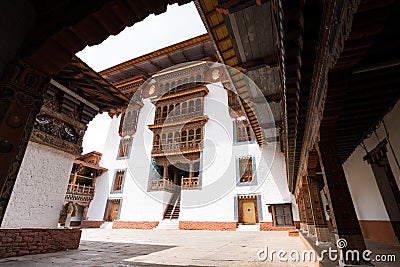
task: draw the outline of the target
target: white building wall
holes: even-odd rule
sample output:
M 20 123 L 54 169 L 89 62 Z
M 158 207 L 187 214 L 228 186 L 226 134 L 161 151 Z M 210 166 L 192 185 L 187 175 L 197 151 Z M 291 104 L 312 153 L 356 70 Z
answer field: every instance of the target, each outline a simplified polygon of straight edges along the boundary
M 120 122 L 120 117 L 114 117 L 112 121 L 100 165 L 109 170 L 103 174 L 97 179 L 96 184 L 95 196 L 88 210 L 88 215 L 90 220 L 103 220 L 108 198 L 117 198 L 121 199 L 119 220 L 124 221 L 158 221 L 162 219 L 165 204 L 169 199 L 172 193 L 164 192 L 148 192 L 148 188 L 150 168 L 150 159 L 152 144 L 153 132 L 148 129 L 148 125 L 152 124 L 154 120 L 154 106 L 148 98 L 143 100 L 144 105 L 141 109 L 139 114 L 136 132 L 133 139 L 130 156 L 126 158 L 118 159 L 118 151 L 121 138 L 118 133 Z M 126 170 L 125 175 L 122 192 L 112 192 L 112 186 L 116 171 L 121 169 Z
M 288 189 L 286 177 L 286 167 L 283 153 L 281 153 L 277 144 L 271 144 L 259 147 L 256 142 L 248 144 L 235 143 L 233 139 L 234 135 L 234 126 L 233 121 L 229 114 L 227 91 L 219 84 L 208 85 L 209 93 L 204 100 L 204 114 L 208 116 L 210 120 L 205 124 L 204 139 L 205 146 L 202 156 L 203 161 L 202 184 L 201 190 L 182 190 L 181 210 L 179 220 L 184 221 L 205 221 L 226 222 L 237 221 L 237 203 L 234 199 L 239 195 L 260 195 L 262 204 L 258 208 L 262 210 L 260 221 L 272 222 L 272 216 L 268 211 L 268 204 L 294 203 L 293 198 Z M 236 186 L 237 178 L 237 159 L 243 156 L 251 156 L 255 157 L 257 184 L 248 186 Z M 298 220 L 297 206 L 293 205 L 294 220 Z
M 2 224 L 2 228 L 56 228 L 59 220 L 60 211 L 63 205 L 69 179 L 74 159 L 74 155 L 69 154 L 54 148 L 33 142 L 29 142 L 16 181 L 4 219 Z
M 343 165 L 351 195 L 354 203 L 357 215 L 359 220 L 389 220 L 383 201 L 381 196 L 371 167 L 363 158 L 366 154 L 365 150 L 359 145 L 349 158 Z M 400 170 L 395 161 L 394 155 L 395 153 L 400 161 L 400 129 L 399 125 L 400 111 L 400 100 L 392 110 L 384 118 L 385 123 L 389 134 L 389 139 L 394 150 L 393 152 L 389 146 L 387 155 L 393 173 L 399 186 L 400 186 Z M 368 138 L 363 141 L 368 151 L 373 150 L 386 136 L 385 130 L 382 124 L 376 131 L 377 135 L 373 134 Z
M 237 144 L 233 142 L 234 132 L 233 119 L 229 116 L 227 91 L 219 84 L 207 85 L 209 92 L 204 99 L 204 114 L 210 117 L 204 128 L 204 149 L 202 156 L 201 190 L 183 190 L 181 196 L 181 204 L 180 221 L 199 221 L 230 222 L 237 221 L 237 195 L 254 194 L 260 196 L 262 213 L 261 221 L 272 222 L 272 216 L 268 211 L 268 204 L 294 203 L 292 196 L 288 190 L 284 155 L 280 152 L 278 144 L 269 144 L 260 148 L 255 141 L 249 144 Z M 139 114 L 136 134 L 134 136 L 130 157 L 123 159 L 117 159 L 120 138 L 118 134 L 119 118 L 113 118 L 103 154 L 101 165 L 109 170 L 97 179 L 95 196 L 89 208 L 88 215 L 90 220 L 101 220 L 104 216 L 107 198 L 122 198 L 119 221 L 157 221 L 162 220 L 163 212 L 171 194 L 167 192 L 148 192 L 153 132 L 147 128 L 154 120 L 154 106 L 149 99 L 143 99 L 144 105 L 141 109 Z M 240 156 L 250 156 L 255 158 L 257 184 L 249 186 L 236 186 L 237 178 L 237 161 Z M 127 169 L 122 193 L 110 193 L 115 173 L 119 169 Z M 293 204 L 293 211 L 294 220 L 298 220 L 297 206 Z
M 111 121 L 103 151 L 101 151 L 103 155 L 99 165 L 109 169 L 96 179 L 95 191 L 94 197 L 89 207 L 87 215 L 88 220 L 103 220 L 104 218 L 107 201 L 113 182 L 115 171 L 115 169 L 119 167 L 116 161 L 119 147 L 120 137 L 118 133 L 120 118 L 121 120 L 121 116 L 118 117 L 114 116 Z

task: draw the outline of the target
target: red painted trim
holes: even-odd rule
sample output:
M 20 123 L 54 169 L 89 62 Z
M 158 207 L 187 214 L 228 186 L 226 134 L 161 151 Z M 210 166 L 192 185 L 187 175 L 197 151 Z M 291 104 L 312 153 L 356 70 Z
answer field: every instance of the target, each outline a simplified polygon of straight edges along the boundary
M 184 230 L 206 230 L 227 231 L 236 231 L 236 230 L 238 223 L 236 222 L 209 222 L 189 221 L 180 221 L 179 224 L 179 229 Z

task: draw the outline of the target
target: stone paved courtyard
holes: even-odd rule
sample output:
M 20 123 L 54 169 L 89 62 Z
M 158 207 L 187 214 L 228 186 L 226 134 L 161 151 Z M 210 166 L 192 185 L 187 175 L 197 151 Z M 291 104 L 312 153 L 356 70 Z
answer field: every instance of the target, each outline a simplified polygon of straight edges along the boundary
M 305 249 L 298 237 L 288 237 L 288 232 L 255 232 L 245 231 L 241 232 L 199 231 L 150 230 L 109 229 L 84 229 L 82 235 L 81 244 L 79 250 L 46 254 L 17 257 L 0 260 L 0 266 L 41 266 L 161 266 L 314 266 L 314 264 L 295 263 L 261 262 L 257 259 L 257 252 L 267 245 L 269 249 L 279 250 L 283 249 L 289 251 L 293 249 L 301 250 Z

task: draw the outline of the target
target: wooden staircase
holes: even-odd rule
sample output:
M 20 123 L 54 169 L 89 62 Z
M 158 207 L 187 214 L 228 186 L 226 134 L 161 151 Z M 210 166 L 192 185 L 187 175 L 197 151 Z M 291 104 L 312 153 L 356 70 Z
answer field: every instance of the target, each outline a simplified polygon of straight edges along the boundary
M 180 208 L 181 191 L 180 190 L 176 190 L 171 197 L 171 198 L 167 207 L 164 214 L 164 220 L 168 219 L 170 220 L 179 218 Z

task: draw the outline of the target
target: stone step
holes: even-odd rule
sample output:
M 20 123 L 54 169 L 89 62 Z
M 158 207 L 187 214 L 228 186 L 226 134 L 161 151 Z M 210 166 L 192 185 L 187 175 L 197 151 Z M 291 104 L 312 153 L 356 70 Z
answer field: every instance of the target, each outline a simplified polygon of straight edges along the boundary
M 114 222 L 105 222 L 99 227 L 102 229 L 112 229 L 113 223 Z
M 159 230 L 179 230 L 179 221 L 174 219 L 170 220 L 168 219 L 167 219 L 160 221 L 160 222 L 156 228 L 154 229 Z
M 251 225 L 243 224 L 238 224 L 238 226 L 236 230 L 237 231 L 260 231 L 260 225 L 258 224 Z

